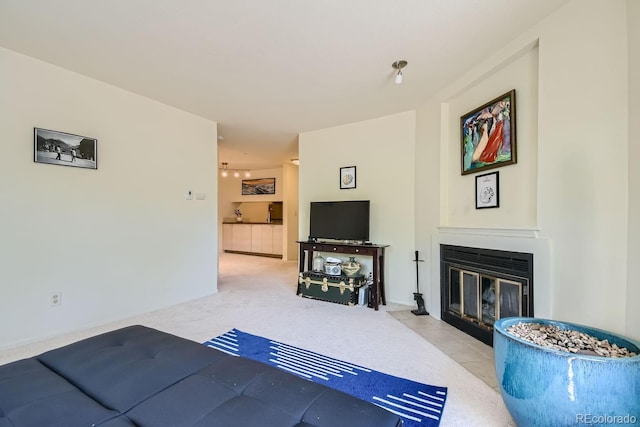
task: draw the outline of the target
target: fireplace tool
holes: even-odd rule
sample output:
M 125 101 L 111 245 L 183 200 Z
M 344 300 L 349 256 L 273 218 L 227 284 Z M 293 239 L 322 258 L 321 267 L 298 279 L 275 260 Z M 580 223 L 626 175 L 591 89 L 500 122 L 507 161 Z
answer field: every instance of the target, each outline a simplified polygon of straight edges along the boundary
M 415 315 L 429 315 L 425 307 L 424 299 L 423 299 L 422 295 L 419 290 L 419 262 L 425 262 L 419 259 L 419 253 L 416 249 L 415 253 L 415 257 L 414 261 L 416 264 L 416 291 L 414 294 L 414 299 L 417 303 L 417 309 L 410 311 Z

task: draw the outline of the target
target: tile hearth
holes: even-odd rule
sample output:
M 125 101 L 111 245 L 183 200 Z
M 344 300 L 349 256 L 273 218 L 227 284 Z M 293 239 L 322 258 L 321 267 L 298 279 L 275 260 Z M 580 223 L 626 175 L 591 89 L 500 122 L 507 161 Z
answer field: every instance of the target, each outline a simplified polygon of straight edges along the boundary
M 443 321 L 437 320 L 430 316 L 416 316 L 408 310 L 404 311 L 389 311 L 389 314 L 424 338 L 499 393 L 499 388 L 495 374 L 493 352 L 493 348 L 457 329 Z

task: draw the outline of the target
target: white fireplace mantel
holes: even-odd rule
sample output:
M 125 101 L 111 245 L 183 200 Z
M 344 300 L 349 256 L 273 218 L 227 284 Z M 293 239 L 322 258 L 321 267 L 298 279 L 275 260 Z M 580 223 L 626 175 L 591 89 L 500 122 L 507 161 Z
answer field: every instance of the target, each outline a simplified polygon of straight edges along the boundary
M 441 234 L 451 234 L 474 235 L 494 236 L 499 237 L 530 238 L 538 238 L 540 230 L 532 228 L 476 228 L 462 227 L 440 226 L 437 231 Z

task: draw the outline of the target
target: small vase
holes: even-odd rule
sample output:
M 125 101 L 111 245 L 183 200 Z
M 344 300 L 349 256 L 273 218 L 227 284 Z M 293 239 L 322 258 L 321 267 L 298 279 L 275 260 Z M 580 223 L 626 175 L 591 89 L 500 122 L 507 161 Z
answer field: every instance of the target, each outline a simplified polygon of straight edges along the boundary
M 243 220 L 242 216 L 237 216 L 236 218 L 237 222 L 242 222 Z
M 312 270 L 318 272 L 322 272 L 324 271 L 324 267 L 325 261 L 323 257 L 319 254 L 318 254 L 313 257 L 312 268 Z
M 349 261 L 343 263 L 342 267 L 342 271 L 348 276 L 353 276 L 357 274 L 360 270 L 361 268 L 361 264 L 355 260 L 355 257 L 349 257 Z

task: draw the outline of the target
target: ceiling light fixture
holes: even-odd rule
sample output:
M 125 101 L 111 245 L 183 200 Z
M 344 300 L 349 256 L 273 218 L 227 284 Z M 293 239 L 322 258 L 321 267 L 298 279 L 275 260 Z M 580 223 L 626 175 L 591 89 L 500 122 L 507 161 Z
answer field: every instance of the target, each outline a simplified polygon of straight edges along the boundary
M 397 84 L 401 84 L 403 80 L 403 75 L 402 70 L 406 65 L 407 67 L 408 62 L 404 60 L 400 60 L 393 63 L 392 66 L 394 69 L 398 70 L 396 75 L 394 81 Z
M 229 173 L 232 173 L 235 178 L 239 178 L 241 175 L 241 173 L 243 173 L 245 178 L 246 176 L 247 178 L 251 176 L 251 171 L 247 169 L 229 169 L 228 167 L 228 163 L 224 162 L 222 163 L 221 164 L 221 176 L 225 178 L 229 176 Z

